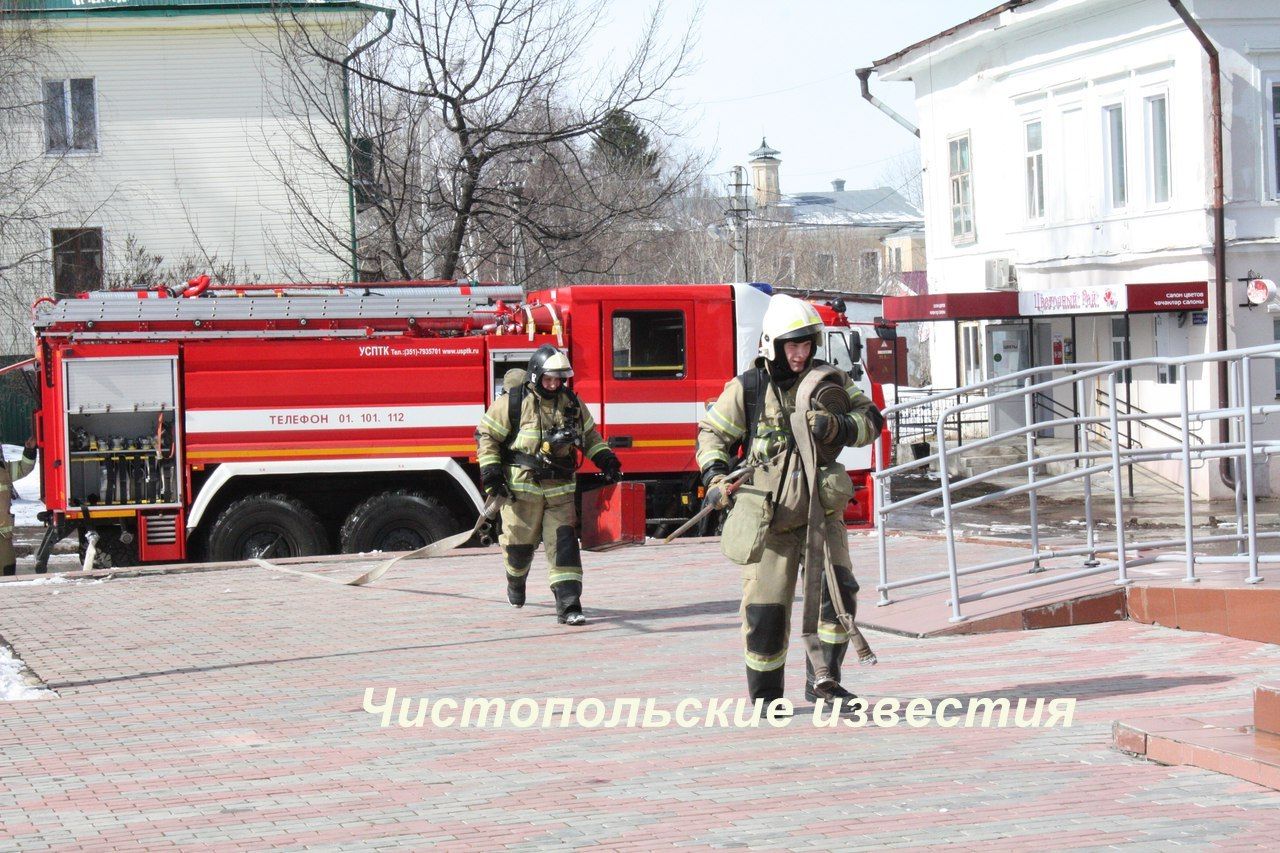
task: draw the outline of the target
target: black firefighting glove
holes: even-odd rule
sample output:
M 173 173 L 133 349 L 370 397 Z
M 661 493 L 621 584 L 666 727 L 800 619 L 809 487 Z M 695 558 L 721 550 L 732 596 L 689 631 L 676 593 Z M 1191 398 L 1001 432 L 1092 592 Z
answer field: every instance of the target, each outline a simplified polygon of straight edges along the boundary
M 595 461 L 604 478 L 607 483 L 618 483 L 622 478 L 622 470 L 620 461 L 616 455 L 610 451 L 604 449 L 597 457 Z
M 506 481 L 502 465 L 490 465 L 481 468 L 481 484 L 486 495 L 491 497 L 498 496 L 510 499 L 511 493 Z
M 844 416 L 817 410 L 809 410 L 806 414 L 809 430 L 815 441 L 825 445 L 831 445 L 836 444 L 842 430 Z
M 872 427 L 872 431 L 875 436 L 879 435 L 883 429 L 885 424 L 885 419 L 883 413 L 873 405 L 866 409 L 863 413 L 868 419 Z
M 730 469 L 724 462 L 718 461 L 710 462 L 702 471 L 701 476 L 701 482 L 704 487 L 709 487 L 716 478 L 721 479 L 728 475 Z

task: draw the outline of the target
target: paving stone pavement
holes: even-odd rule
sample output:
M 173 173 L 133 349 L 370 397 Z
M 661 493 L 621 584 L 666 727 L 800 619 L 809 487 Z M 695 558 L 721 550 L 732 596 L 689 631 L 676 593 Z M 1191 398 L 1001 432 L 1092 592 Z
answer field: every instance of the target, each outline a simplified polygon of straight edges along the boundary
M 1167 714 L 1247 710 L 1253 682 L 1275 677 L 1280 647 L 1129 623 L 925 640 L 872 633 L 880 666 L 848 669 L 847 683 L 867 698 L 1034 697 L 1079 699 L 1070 728 L 814 727 L 802 697 L 803 659 L 793 642 L 787 676 L 798 714 L 787 727 L 541 728 L 382 727 L 362 706 L 365 688 L 396 688 L 399 697 L 602 698 L 639 697 L 671 712 L 683 698 L 736 699 L 744 688 L 737 618 L 739 575 L 708 541 L 585 555 L 587 628 L 558 627 L 547 588 L 531 582 L 529 605 L 518 611 L 506 606 L 501 564 L 491 552 L 400 564 L 372 588 L 351 588 L 256 568 L 55 583 L 0 584 L 0 636 L 59 697 L 0 708 L 0 849 L 204 847 L 227 849 L 390 847 L 651 849 L 672 846 L 820 849 L 957 845 L 960 849 L 1101 848 L 1124 845 L 1271 848 L 1280 832 L 1280 794 L 1207 771 L 1146 763 L 1109 749 L 1111 720 Z M 868 607 L 873 599 L 874 541 L 851 539 Z M 919 559 L 942 565 L 942 542 L 919 540 Z M 347 562 L 326 570 L 354 578 L 367 565 Z

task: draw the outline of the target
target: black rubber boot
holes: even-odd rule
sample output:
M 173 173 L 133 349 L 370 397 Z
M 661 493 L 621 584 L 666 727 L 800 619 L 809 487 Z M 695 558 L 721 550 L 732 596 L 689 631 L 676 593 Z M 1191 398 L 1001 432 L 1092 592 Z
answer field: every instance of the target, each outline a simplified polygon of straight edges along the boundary
M 824 698 L 830 702 L 835 699 L 843 699 L 847 704 L 859 698 L 840 684 L 842 664 L 848 649 L 848 643 L 836 644 L 823 643 L 822 648 L 828 669 L 829 677 L 815 685 L 812 663 L 806 658 L 806 684 L 805 697 L 807 701 L 815 702 L 819 698 Z
M 507 576 L 507 595 L 509 603 L 514 607 L 519 608 L 524 606 L 526 599 L 525 577 L 515 578 Z
M 784 679 L 785 667 L 780 667 L 774 670 L 763 672 L 746 667 L 749 696 L 752 701 L 763 700 L 763 705 L 766 709 L 772 701 L 783 698 Z
M 582 583 L 578 581 L 564 581 L 552 585 L 551 589 L 555 600 L 558 620 L 559 624 L 565 624 L 577 626 L 583 625 L 586 621 L 583 615 L 580 599 L 582 590 Z

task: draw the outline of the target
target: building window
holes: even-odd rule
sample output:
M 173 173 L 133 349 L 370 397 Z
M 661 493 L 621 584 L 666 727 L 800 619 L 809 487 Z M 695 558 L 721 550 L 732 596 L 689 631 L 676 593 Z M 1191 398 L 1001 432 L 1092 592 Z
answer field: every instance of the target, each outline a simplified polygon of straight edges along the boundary
M 1042 125 L 1039 120 L 1026 123 L 1025 128 L 1026 204 L 1026 215 L 1029 220 L 1040 220 L 1044 218 L 1045 210 Z
M 816 256 L 816 279 L 818 284 L 829 284 L 834 282 L 836 270 L 835 258 L 833 254 L 827 253 L 818 253 Z
M 1154 319 L 1155 353 L 1157 357 L 1167 358 L 1186 356 L 1189 352 L 1189 334 L 1186 328 L 1188 314 L 1155 314 Z M 1177 384 L 1178 380 L 1179 365 L 1157 365 L 1157 384 Z
M 861 276 L 864 281 L 874 283 L 878 283 L 880 270 L 880 255 L 878 251 L 872 250 L 868 251 L 863 251 L 860 258 Z
M 1061 134 L 1061 157 L 1057 175 L 1062 196 L 1063 214 L 1067 221 L 1077 221 L 1085 219 L 1088 213 L 1088 197 L 1091 181 L 1085 177 L 1088 173 L 1086 134 L 1083 108 L 1073 107 L 1062 111 L 1060 116 Z
M 903 271 L 902 260 L 902 251 L 901 247 L 894 247 L 892 250 L 892 259 L 893 271 L 899 273 Z
M 376 150 L 374 141 L 367 137 L 358 137 L 353 140 L 352 149 L 352 177 L 356 203 L 362 210 L 379 201 L 381 197 L 376 178 Z
M 1104 108 L 1104 147 L 1105 185 L 1106 207 L 1113 211 L 1123 209 L 1127 203 L 1127 169 L 1125 147 L 1124 111 L 1122 104 L 1116 104 Z
M 962 367 L 965 385 L 982 382 L 982 368 L 980 346 L 980 327 L 976 324 L 969 324 L 961 327 L 962 341 Z
M 613 341 L 613 379 L 683 379 L 686 373 L 685 356 L 685 321 L 683 311 L 618 311 L 612 315 Z
M 90 78 L 44 81 L 44 116 L 46 153 L 93 152 L 98 150 L 96 109 L 94 80 Z
M 1111 321 L 1112 339 L 1112 357 L 1114 363 L 1123 362 L 1130 360 L 1129 335 L 1128 317 L 1113 317 Z M 1117 375 L 1117 382 L 1126 383 L 1131 382 L 1131 370 L 1127 368 Z
M 102 250 L 103 242 L 101 228 L 84 229 L 55 229 L 51 231 L 51 238 L 54 282 L 54 293 L 59 298 L 67 298 L 79 293 L 101 289 L 103 280 Z
M 1275 359 L 1274 361 L 1275 395 L 1277 399 L 1280 399 L 1280 359 Z M 1273 319 L 1273 340 L 1280 344 L 1280 319 Z
M 970 136 L 966 134 L 949 140 L 949 172 L 950 178 L 953 243 L 969 242 L 975 240 L 975 232 L 973 214 L 973 196 L 971 170 Z
M 1148 176 L 1148 202 L 1154 204 L 1167 203 L 1170 199 L 1171 172 L 1170 172 L 1167 98 L 1164 94 L 1144 99 Z
M 1280 199 L 1280 82 L 1271 85 L 1271 101 L 1273 149 L 1273 194 Z

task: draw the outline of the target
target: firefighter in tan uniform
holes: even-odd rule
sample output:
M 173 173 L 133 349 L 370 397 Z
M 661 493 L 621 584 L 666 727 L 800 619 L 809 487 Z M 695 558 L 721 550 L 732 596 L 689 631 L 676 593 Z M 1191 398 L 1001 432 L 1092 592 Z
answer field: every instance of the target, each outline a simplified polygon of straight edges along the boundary
M 34 439 L 29 438 L 25 444 L 23 455 L 19 459 L 6 461 L 0 468 L 0 574 L 7 576 L 16 575 L 16 555 L 13 545 L 13 536 L 14 520 L 11 510 L 13 483 L 24 477 L 32 470 L 36 456 L 36 445 Z
M 764 316 L 761 350 L 754 369 L 732 379 L 700 424 L 697 458 L 710 501 L 723 508 L 730 504 L 720 484 L 735 464 L 734 449 L 741 443 L 747 464 L 791 467 L 790 476 L 799 476 L 793 452 L 789 466 L 785 456 L 795 447 L 789 419 L 796 407 L 796 387 L 811 368 L 822 324 L 816 309 L 806 301 L 783 295 L 774 295 Z M 806 500 L 804 513 L 788 512 L 780 503 L 764 530 L 758 558 L 744 564 L 741 612 L 748 687 L 751 698 L 769 703 L 782 697 L 792 605 L 808 530 Z M 844 375 L 844 386 L 850 402 L 848 414 L 808 411 L 805 416 L 815 442 L 832 448 L 868 445 L 879 435 L 885 421 L 876 406 Z M 814 669 L 809 659 L 805 698 L 853 701 L 857 698 L 839 684 L 840 667 L 848 647 L 848 634 L 839 626 L 826 584 L 822 586 L 818 639 L 829 677 L 814 683 Z M 854 613 L 858 585 L 852 573 L 843 510 L 852 492 L 850 484 L 848 493 L 825 503 L 825 535 L 846 612 Z M 754 436 L 746 437 L 750 417 L 747 409 L 748 385 L 754 388 L 756 423 Z M 849 479 L 837 465 L 839 475 L 829 479 L 834 483 Z M 805 571 L 822 571 L 821 565 Z
M 476 433 L 482 486 L 487 495 L 503 495 L 511 499 L 501 510 L 502 530 L 500 541 L 504 554 L 509 602 L 516 607 L 524 606 L 526 580 L 538 542 L 544 544 L 550 583 L 560 624 L 583 625 L 586 621 L 581 609 L 582 575 L 575 504 L 577 453 L 579 448 L 596 464 L 609 483 L 622 479 L 620 462 L 601 437 L 589 413 L 566 384 L 573 374 L 568 357 L 546 344 L 535 352 L 529 363 L 526 382 L 496 400 L 482 418 Z M 518 408 L 518 423 L 513 423 L 512 408 Z

